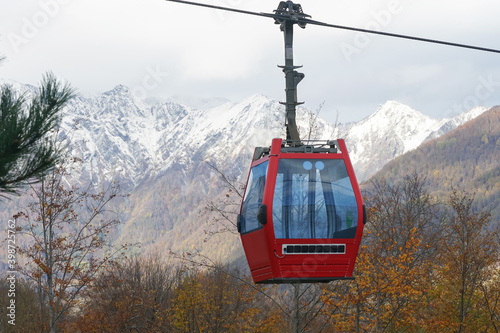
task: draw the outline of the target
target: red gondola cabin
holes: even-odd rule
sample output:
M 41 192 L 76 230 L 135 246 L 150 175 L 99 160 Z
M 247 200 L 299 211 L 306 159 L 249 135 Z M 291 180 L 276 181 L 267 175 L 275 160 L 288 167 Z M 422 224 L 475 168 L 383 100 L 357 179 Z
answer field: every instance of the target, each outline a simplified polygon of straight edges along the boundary
M 257 148 L 248 178 L 245 193 L 238 218 L 238 227 L 246 256 L 254 282 L 263 283 L 325 282 L 339 279 L 351 279 L 362 236 L 366 214 L 358 184 L 343 140 L 331 141 L 321 147 L 313 145 L 301 145 L 297 147 L 283 147 L 281 139 L 273 139 L 271 149 Z

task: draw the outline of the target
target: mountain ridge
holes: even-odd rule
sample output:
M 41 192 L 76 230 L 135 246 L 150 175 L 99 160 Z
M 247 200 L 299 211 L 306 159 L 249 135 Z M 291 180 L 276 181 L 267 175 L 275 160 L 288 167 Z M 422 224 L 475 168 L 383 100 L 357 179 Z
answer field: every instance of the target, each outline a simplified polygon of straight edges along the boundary
M 485 107 L 479 107 L 448 119 L 434 119 L 401 103 L 393 101 L 389 101 L 379 107 L 375 113 L 357 123 L 351 125 L 347 128 L 348 134 L 346 139 L 355 169 L 359 179 L 364 180 L 376 173 L 386 162 L 418 147 L 421 143 L 449 132 L 466 121 L 489 110 Z M 363 146 L 364 141 L 370 143 Z
M 476 194 L 476 208 L 485 211 L 492 211 L 492 222 L 497 224 L 500 220 L 500 106 L 496 106 L 456 128 L 456 129 L 438 138 L 425 142 L 415 150 L 407 153 L 391 161 L 374 176 L 375 179 L 383 178 L 390 182 L 400 179 L 414 170 L 425 177 L 428 189 L 436 197 L 447 197 L 454 188 L 465 190 Z
M 241 250 L 236 236 L 221 240 L 225 243 L 225 252 L 203 241 L 212 227 L 205 224 L 210 215 L 203 212 L 208 200 L 221 200 L 228 194 L 215 173 L 206 162 L 216 166 L 224 173 L 241 182 L 245 180 L 255 146 L 268 146 L 274 137 L 284 137 L 285 110 L 279 102 L 257 94 L 237 102 L 227 102 L 212 108 L 194 108 L 173 102 L 151 103 L 134 98 L 127 87 L 120 85 L 99 95 L 87 96 L 80 95 L 71 101 L 66 108 L 60 135 L 71 142 L 71 154 L 81 160 L 83 167 L 73 173 L 73 182 L 83 184 L 91 182 L 97 185 L 119 182 L 124 192 L 130 193 L 129 206 L 122 213 L 122 225 L 117 236 L 120 241 L 134 242 L 140 239 L 144 244 L 145 250 L 159 247 L 177 250 L 190 249 L 196 244 L 215 255 L 236 256 Z M 433 119 L 398 102 L 388 100 L 372 115 L 356 123 L 334 125 L 325 121 L 303 108 L 297 108 L 297 122 L 302 136 L 317 139 L 345 138 L 346 142 L 359 182 L 365 180 L 381 168 L 386 162 L 415 148 L 430 137 L 443 135 L 468 119 L 484 112 L 486 108 L 444 120 Z

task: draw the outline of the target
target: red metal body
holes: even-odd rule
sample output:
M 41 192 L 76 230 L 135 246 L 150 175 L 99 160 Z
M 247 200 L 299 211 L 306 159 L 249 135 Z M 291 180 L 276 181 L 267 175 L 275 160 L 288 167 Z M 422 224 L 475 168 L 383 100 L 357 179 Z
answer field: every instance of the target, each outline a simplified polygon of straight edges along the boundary
M 265 164 L 265 183 L 253 187 L 263 186 L 263 195 L 257 204 L 267 206 L 265 225 L 259 222 L 251 231 L 242 230 L 241 239 L 249 266 L 254 282 L 259 283 L 327 282 L 338 279 L 351 279 L 361 240 L 366 216 L 359 187 L 343 140 L 337 140 L 340 152 L 334 153 L 281 153 L 282 140 L 274 138 L 269 155 L 253 162 L 251 171 L 249 175 L 249 182 L 254 167 Z M 293 231 L 286 235 L 280 231 L 292 228 L 288 225 L 283 227 L 279 216 L 286 216 L 285 208 L 293 214 L 297 211 L 296 207 L 289 208 L 283 203 L 281 207 L 272 201 L 277 199 L 275 191 L 279 191 L 276 178 L 282 179 L 284 173 L 278 176 L 278 165 L 284 160 L 294 160 L 305 165 L 308 170 L 312 164 L 306 161 L 311 160 L 322 168 L 330 160 L 343 160 L 348 178 L 344 177 L 344 188 L 348 187 L 350 181 L 355 202 L 350 205 L 358 211 L 353 212 L 347 209 L 345 214 L 339 212 L 342 208 L 330 206 L 331 212 L 335 212 L 335 219 L 339 219 L 338 226 L 347 219 L 347 224 L 356 226 L 348 229 L 351 236 L 341 239 L 342 232 L 336 233 L 329 231 L 330 237 L 325 237 L 326 231 L 320 229 L 323 224 L 313 227 L 314 230 L 305 232 L 317 234 L 314 238 L 302 237 L 294 238 L 293 232 L 304 232 L 304 227 L 298 231 Z M 326 205 L 324 200 L 316 207 L 310 208 L 310 214 L 321 215 L 317 211 Z M 313 192 L 325 188 L 321 181 L 310 185 Z M 319 194 L 313 194 L 309 201 L 320 202 Z M 343 221 L 338 216 L 343 214 L 348 217 Z M 327 172 L 322 169 L 316 173 Z M 304 197 L 311 194 L 304 192 Z M 292 198 L 289 194 L 290 200 L 300 200 Z M 246 191 L 249 191 L 248 180 Z M 302 212 L 305 216 L 309 216 L 306 212 Z M 328 213 L 322 213 L 325 218 Z M 354 215 L 357 221 L 352 221 Z M 350 187 L 346 194 L 351 192 Z M 309 171 L 303 171 L 304 175 Z

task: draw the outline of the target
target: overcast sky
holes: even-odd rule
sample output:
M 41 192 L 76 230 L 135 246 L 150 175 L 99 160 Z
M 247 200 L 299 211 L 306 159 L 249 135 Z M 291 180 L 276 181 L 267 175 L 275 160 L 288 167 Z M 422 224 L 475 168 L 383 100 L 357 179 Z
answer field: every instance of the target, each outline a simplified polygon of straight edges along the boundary
M 83 94 L 105 92 L 120 84 L 128 86 L 135 95 L 140 97 L 153 96 L 167 98 L 175 96 L 223 97 L 237 101 L 256 93 L 284 101 L 284 75 L 277 65 L 284 65 L 283 35 L 271 19 L 196 7 L 160 0 L 0 0 L 0 53 L 7 57 L 0 69 L 0 78 L 11 79 L 24 83 L 37 84 L 45 72 L 52 71 L 60 78 L 68 81 Z M 315 110 L 324 102 L 321 117 L 334 122 L 338 112 L 340 122 L 358 121 L 368 116 L 388 100 L 396 100 L 434 118 L 448 117 L 478 105 L 491 106 L 500 104 L 500 54 L 482 52 L 308 25 L 305 29 L 295 28 L 294 56 L 296 64 L 305 66 L 300 71 L 307 75 L 298 87 L 298 97 L 310 110 Z M 301 0 L 302 9 L 315 20 L 341 25 L 372 29 L 500 49 L 500 0 L 457 1 L 445 0 Z M 203 0 L 211 4 L 259 12 L 272 12 L 280 1 L 249 0 Z

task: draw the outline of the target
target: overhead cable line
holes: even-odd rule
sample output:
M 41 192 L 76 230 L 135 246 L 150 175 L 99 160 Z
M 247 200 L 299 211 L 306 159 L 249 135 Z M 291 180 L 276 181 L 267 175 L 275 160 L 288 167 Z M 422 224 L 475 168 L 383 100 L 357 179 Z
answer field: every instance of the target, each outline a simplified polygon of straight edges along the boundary
M 398 38 L 418 41 L 437 44 L 483 51 L 485 52 L 500 53 L 500 50 L 496 49 L 481 47 L 467 44 L 463 44 L 426 38 L 418 37 L 407 35 L 391 33 L 360 28 L 338 25 L 331 24 L 309 19 L 304 17 L 289 17 L 298 23 L 309 24 L 340 29 L 360 32 Z M 167 1 L 181 3 L 203 7 L 234 12 L 251 15 L 272 18 L 279 20 L 283 19 L 285 15 L 279 14 L 265 13 L 261 13 L 244 10 L 213 5 L 183 0 L 165 0 Z

